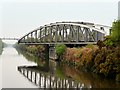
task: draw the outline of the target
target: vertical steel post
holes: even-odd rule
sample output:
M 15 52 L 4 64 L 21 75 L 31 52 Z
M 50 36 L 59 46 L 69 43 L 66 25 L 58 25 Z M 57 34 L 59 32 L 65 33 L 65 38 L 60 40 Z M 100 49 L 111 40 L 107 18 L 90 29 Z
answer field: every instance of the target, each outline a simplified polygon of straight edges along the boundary
M 64 26 L 66 25 L 63 25 L 63 31 L 62 36 L 63 34 L 62 38 L 62 42 L 64 42 Z
M 41 73 L 39 73 L 39 85 L 41 88 Z
M 38 39 L 37 41 L 37 29 L 35 32 L 35 41 L 37 44 Z
M 45 27 L 45 29 L 44 36 L 45 34 L 44 38 L 44 42 L 48 41 L 47 40 L 46 35 L 47 31 L 47 27 Z
M 33 35 L 31 31 L 31 42 L 32 44 Z
M 55 37 L 55 43 L 57 43 L 58 33 L 58 26 L 56 25 Z
M 46 75 L 44 75 L 44 88 L 46 88 Z
M 36 85 L 36 81 L 37 73 L 35 71 L 35 81 L 34 81 Z
M 79 26 L 77 26 L 77 33 L 76 31 L 77 35 L 76 38 L 77 36 L 76 41 L 77 43 L 79 40 Z
M 51 88 L 51 74 L 50 76 L 50 90 Z
M 31 71 L 31 83 L 32 81 L 32 69 Z
M 53 41 L 52 36 L 52 26 L 50 26 L 50 42 L 52 42 Z

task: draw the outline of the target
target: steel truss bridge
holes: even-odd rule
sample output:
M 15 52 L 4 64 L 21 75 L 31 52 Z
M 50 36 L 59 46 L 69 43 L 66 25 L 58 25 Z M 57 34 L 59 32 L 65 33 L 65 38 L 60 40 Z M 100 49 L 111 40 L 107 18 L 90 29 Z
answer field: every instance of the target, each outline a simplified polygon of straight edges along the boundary
M 23 44 L 97 44 L 95 43 L 99 40 L 103 40 L 104 38 L 106 29 L 110 30 L 110 27 L 109 26 L 105 26 L 92 23 L 84 22 L 57 22 L 55 23 L 51 23 L 47 25 L 41 26 L 32 31 L 28 33 L 18 40 L 18 43 Z

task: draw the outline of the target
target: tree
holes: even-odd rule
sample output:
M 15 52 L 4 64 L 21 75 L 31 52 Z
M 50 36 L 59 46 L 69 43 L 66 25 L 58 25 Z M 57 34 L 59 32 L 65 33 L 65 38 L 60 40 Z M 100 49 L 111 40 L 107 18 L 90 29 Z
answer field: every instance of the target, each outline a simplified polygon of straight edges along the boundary
M 118 21 L 114 21 L 112 25 L 111 33 L 111 37 L 112 41 L 119 43 L 120 43 L 120 20 L 116 20 Z
M 120 20 L 117 20 L 113 22 L 111 30 L 111 34 L 110 35 L 105 37 L 104 44 L 107 46 L 114 46 L 118 45 L 116 46 L 120 45 Z
M 66 47 L 63 43 L 62 45 L 56 45 L 55 49 L 56 51 L 57 56 L 58 54 L 58 59 L 61 59 L 61 57 L 65 51 Z

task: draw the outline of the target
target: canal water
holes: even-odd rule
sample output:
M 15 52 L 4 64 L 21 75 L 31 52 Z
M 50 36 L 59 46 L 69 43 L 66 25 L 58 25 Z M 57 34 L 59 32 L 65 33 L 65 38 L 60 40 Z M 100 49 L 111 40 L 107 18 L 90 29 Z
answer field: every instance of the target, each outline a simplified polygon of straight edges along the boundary
M 110 80 L 102 78 L 92 73 L 85 72 L 78 70 L 77 70 L 73 67 L 67 66 L 69 65 L 62 64 L 55 62 L 52 60 L 43 60 L 39 58 L 29 54 L 23 53 L 22 54 L 14 48 L 12 47 L 7 47 L 3 49 L 3 52 L 1 56 L 0 55 L 0 60 L 2 60 L 2 88 L 120 88 L 120 83 L 113 80 Z
M 36 88 L 36 86 L 28 81 L 25 77 L 24 77 L 18 72 L 17 67 L 22 65 L 25 66 L 23 65 L 28 65 L 33 66 L 31 65 L 36 65 L 35 63 L 31 62 L 30 62 L 27 60 L 21 55 L 19 55 L 15 48 L 11 47 L 7 47 L 3 49 L 3 52 L 1 56 L 2 64 L 2 88 Z

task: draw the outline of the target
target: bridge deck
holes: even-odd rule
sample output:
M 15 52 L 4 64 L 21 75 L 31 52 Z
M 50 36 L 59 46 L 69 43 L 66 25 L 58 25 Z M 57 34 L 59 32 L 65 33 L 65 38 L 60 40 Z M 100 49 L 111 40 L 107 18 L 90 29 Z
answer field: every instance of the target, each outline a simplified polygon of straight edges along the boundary
M 45 42 L 41 43 L 38 43 L 34 42 L 36 43 L 31 42 L 33 43 L 29 43 L 25 42 L 27 43 L 24 42 L 22 43 L 18 43 L 21 44 L 25 44 L 34 45 L 38 45 L 42 44 L 40 45 L 45 44 L 96 44 L 98 42 L 55 42 L 57 43 L 53 42 L 47 43 L 48 42 L 43 43 Z

